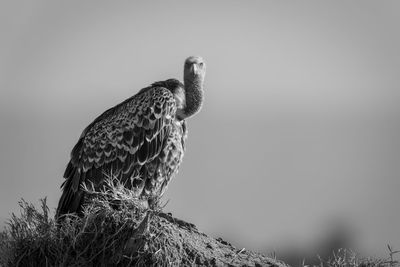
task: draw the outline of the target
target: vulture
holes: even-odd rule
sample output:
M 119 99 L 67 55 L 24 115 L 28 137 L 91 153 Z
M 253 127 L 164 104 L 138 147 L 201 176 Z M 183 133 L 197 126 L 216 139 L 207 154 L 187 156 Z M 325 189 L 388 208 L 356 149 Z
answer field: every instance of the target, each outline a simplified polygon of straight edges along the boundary
M 149 207 L 163 195 L 171 179 L 177 172 L 185 151 L 185 141 L 187 137 L 186 119 L 198 113 L 202 106 L 203 100 L 203 86 L 206 68 L 204 61 L 201 57 L 192 56 L 186 59 L 184 65 L 184 82 L 174 79 L 155 82 L 119 104 L 105 111 L 84 129 L 77 143 L 73 148 L 64 175 L 65 180 L 61 186 L 62 192 L 56 213 L 56 219 L 66 214 L 82 212 L 85 193 L 82 186 L 94 186 L 95 190 L 102 188 L 107 178 L 111 176 L 120 182 Z

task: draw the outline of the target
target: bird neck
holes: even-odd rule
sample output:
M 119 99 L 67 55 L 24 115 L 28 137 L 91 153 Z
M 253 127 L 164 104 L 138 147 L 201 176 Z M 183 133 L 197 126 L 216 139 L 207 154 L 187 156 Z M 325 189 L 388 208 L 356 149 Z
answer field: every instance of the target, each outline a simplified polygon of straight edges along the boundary
M 199 76 L 191 77 L 187 77 L 187 75 L 186 74 L 184 79 L 185 95 L 185 105 L 183 109 L 182 110 L 181 115 L 182 119 L 185 119 L 194 115 L 200 110 L 202 105 L 204 96 L 203 91 L 203 78 Z

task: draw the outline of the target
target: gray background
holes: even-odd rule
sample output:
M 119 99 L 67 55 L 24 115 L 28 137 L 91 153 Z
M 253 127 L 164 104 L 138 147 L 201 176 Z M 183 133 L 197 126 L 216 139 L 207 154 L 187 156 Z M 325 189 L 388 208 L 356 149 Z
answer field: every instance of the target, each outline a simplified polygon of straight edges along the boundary
M 300 248 L 316 254 L 322 243 L 334 238 L 368 255 L 386 255 L 386 243 L 400 249 L 399 175 L 400 171 L 400 95 L 399 90 L 400 52 L 400 4 L 396 1 L 196 1 L 124 2 L 104 1 L 7 1 L 0 5 L 0 169 L 1 173 L 0 214 L 2 221 L 18 209 L 17 202 L 21 198 L 37 203 L 38 198 L 47 196 L 53 212 L 59 199 L 63 172 L 69 157 L 69 153 L 85 126 L 106 109 L 120 102 L 154 81 L 175 77 L 182 79 L 184 58 L 191 55 L 202 55 L 207 63 L 205 90 L 206 101 L 201 113 L 189 121 L 188 149 L 179 173 L 170 185 L 164 199 L 169 201 L 166 209 L 176 216 L 197 224 L 199 229 L 215 236 L 221 236 L 239 247 L 280 253 Z

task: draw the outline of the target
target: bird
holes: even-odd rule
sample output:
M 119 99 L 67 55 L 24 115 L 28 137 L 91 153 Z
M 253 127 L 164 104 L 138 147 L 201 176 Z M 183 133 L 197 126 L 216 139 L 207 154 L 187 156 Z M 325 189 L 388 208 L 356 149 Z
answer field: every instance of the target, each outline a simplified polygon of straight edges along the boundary
M 72 213 L 82 214 L 86 191 L 82 188 L 91 184 L 97 191 L 103 186 L 110 174 L 133 193 L 140 200 L 144 202 L 149 206 L 163 195 L 170 181 L 176 174 L 184 156 L 187 133 L 186 120 L 199 112 L 203 104 L 204 98 L 204 91 L 203 87 L 206 70 L 206 64 L 200 56 L 191 56 L 184 61 L 183 83 L 176 79 L 171 79 L 155 82 L 119 104 L 105 111 L 84 129 L 78 141 L 72 150 L 64 175 L 65 180 L 61 186 L 62 192 L 56 212 L 56 219 Z

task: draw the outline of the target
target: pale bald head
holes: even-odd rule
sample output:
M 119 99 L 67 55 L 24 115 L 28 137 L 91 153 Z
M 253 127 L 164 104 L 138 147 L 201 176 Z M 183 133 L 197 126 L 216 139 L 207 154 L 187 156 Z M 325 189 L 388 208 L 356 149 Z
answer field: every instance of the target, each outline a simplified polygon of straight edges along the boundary
M 203 86 L 206 69 L 205 62 L 201 57 L 197 56 L 192 56 L 185 59 L 184 70 L 184 91 L 185 91 L 183 104 L 184 102 L 184 106 L 182 109 L 178 109 L 177 113 L 178 119 L 185 119 L 194 115 L 200 110 L 203 102 L 204 97 Z
M 193 76 L 200 76 L 201 79 L 204 79 L 205 74 L 206 70 L 206 66 L 204 61 L 202 57 L 196 56 L 190 56 L 192 57 L 188 57 L 185 61 L 184 70 L 184 75 Z

